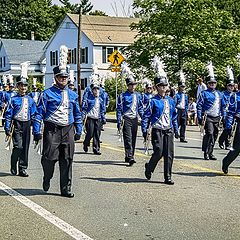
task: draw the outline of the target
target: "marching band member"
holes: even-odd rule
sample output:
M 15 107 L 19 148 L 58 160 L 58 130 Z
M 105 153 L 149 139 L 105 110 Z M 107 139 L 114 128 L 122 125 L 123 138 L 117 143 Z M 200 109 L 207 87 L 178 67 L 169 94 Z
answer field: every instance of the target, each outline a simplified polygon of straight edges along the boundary
M 144 113 L 142 120 L 142 127 L 143 137 L 146 138 L 149 121 L 152 127 L 152 137 L 153 153 L 148 163 L 145 164 L 145 175 L 148 180 L 150 180 L 151 176 L 155 169 L 160 159 L 164 156 L 164 179 L 166 184 L 173 185 L 174 183 L 172 179 L 172 168 L 174 153 L 174 132 L 177 139 L 179 136 L 178 131 L 177 118 L 177 114 L 174 100 L 169 96 L 165 95 L 168 88 L 168 82 L 166 73 L 164 72 L 162 63 L 157 56 L 153 61 L 153 66 L 158 74 L 154 81 L 158 94 L 153 97 L 150 101 L 150 103 Z
M 92 64 L 92 70 L 93 70 L 91 75 L 89 77 L 90 86 L 89 84 L 84 90 L 82 100 L 82 105 L 83 103 L 88 97 L 88 95 L 92 94 L 91 84 L 94 82 L 94 83 L 98 82 L 100 85 L 100 77 L 98 72 L 98 68 L 97 64 Z M 102 88 L 100 88 L 100 96 L 103 97 Z
M 29 93 L 29 96 L 33 98 L 34 102 L 37 104 L 40 94 L 40 93 L 37 88 L 36 84 L 36 80 L 38 79 L 34 78 L 33 77 L 32 92 Z
M 28 86 L 27 79 L 27 71 L 28 63 L 21 63 L 22 71 L 21 76 L 17 77 L 17 84 L 18 94 L 12 97 L 5 113 L 5 119 L 6 117 L 5 126 L 5 133 L 8 138 L 12 138 L 13 142 L 13 148 L 11 158 L 11 168 L 10 170 L 13 175 L 17 175 L 17 162 L 18 164 L 19 176 L 28 177 L 28 174 L 26 170 L 28 167 L 28 156 L 30 140 L 30 132 L 31 122 L 35 116 L 36 107 L 35 103 L 31 97 L 27 95 Z
M 150 100 L 153 96 L 152 91 L 153 93 L 153 85 L 151 81 L 151 80 L 145 78 L 145 79 L 142 80 L 142 82 L 144 89 L 145 92 L 142 95 L 142 100 L 144 109 L 146 109 L 150 101 Z
M 88 147 L 90 146 L 90 142 L 93 137 L 93 153 L 97 155 L 101 155 L 100 148 L 100 137 L 101 129 L 102 125 L 106 123 L 105 114 L 105 105 L 102 98 L 99 95 L 100 87 L 98 83 L 97 82 L 91 84 L 92 92 L 83 103 L 82 108 L 82 119 L 84 119 L 86 132 L 85 139 L 83 143 L 83 148 L 85 152 L 88 152 Z
M 41 161 L 44 173 L 43 182 L 43 190 L 47 192 L 50 186 L 50 180 L 52 179 L 54 171 L 55 163 L 59 160 L 60 176 L 60 187 L 61 195 L 70 198 L 75 196 L 71 191 L 72 181 L 72 166 L 74 151 L 74 140 L 79 140 L 82 132 L 82 123 L 81 114 L 78 102 L 78 95 L 67 87 L 68 79 L 67 64 L 68 48 L 65 46 L 60 46 L 60 65 L 53 69 L 55 81 L 55 84 L 51 87 L 43 92 L 40 97 L 33 126 L 34 140 L 37 144 L 41 139 L 41 122 L 44 121 L 43 140 L 43 148 Z
M 202 150 L 204 153 L 204 160 L 214 160 L 218 159 L 213 155 L 213 150 L 218 134 L 219 129 L 219 124 L 221 120 L 225 121 L 225 102 L 222 93 L 216 90 L 217 82 L 215 78 L 212 63 L 211 61 L 207 66 L 209 72 L 209 76 L 207 78 L 207 85 L 208 89 L 203 91 L 202 92 L 197 103 L 197 113 L 198 121 L 199 125 L 204 125 L 205 133 L 203 137 Z
M 123 64 L 122 69 L 122 73 L 126 74 L 126 78 L 127 90 L 126 92 L 120 94 L 117 101 L 117 107 L 116 111 L 117 117 L 117 126 L 119 133 L 121 130 L 121 125 L 123 125 L 123 136 L 125 152 L 125 162 L 129 163 L 129 166 L 132 166 L 136 162 L 134 158 L 135 149 L 137 133 L 138 125 L 138 113 L 142 119 L 143 113 L 143 106 L 141 96 L 136 90 L 137 83 L 134 79 L 133 74 L 127 64 Z
M 185 136 L 187 120 L 188 102 L 188 97 L 186 93 L 185 92 L 185 77 L 183 72 L 181 69 L 180 74 L 180 80 L 178 83 L 178 91 L 174 98 L 177 110 L 178 116 L 178 125 L 180 128 L 180 142 L 182 142 L 186 143 L 189 141 L 187 141 Z
M 13 76 L 10 74 L 8 74 L 7 77 L 8 82 L 7 83 L 9 87 L 7 92 L 6 90 L 5 99 L 5 101 L 4 99 L 6 105 L 8 105 L 10 101 L 11 98 L 16 95 L 16 93 L 14 83 Z
M 6 95 L 5 97 L 7 90 L 8 92 L 7 77 L 6 75 L 3 75 L 2 80 L 3 89 L 4 90 L 0 91 L 0 107 L 1 115 L 2 125 L 4 125 L 4 113 L 6 109 L 6 102 L 5 104 Z
M 228 153 L 224 158 L 222 162 L 222 170 L 226 175 L 228 172 L 228 168 L 231 163 L 237 158 L 240 152 L 240 140 L 239 142 L 240 136 L 240 91 L 238 91 L 235 97 L 236 103 L 234 104 L 229 105 L 228 112 L 227 110 L 226 124 L 227 126 L 231 126 L 231 133 L 230 133 L 233 137 L 233 143 L 232 147 Z M 240 80 L 240 76 L 238 76 L 238 81 Z
M 234 92 L 235 83 L 234 82 L 234 76 L 231 68 L 228 65 L 227 70 L 228 79 L 227 82 L 227 90 L 223 92 L 223 93 L 225 100 L 226 107 L 226 111 L 227 113 L 230 107 L 231 109 L 231 105 L 235 105 L 236 100 L 236 96 Z M 224 124 L 224 129 L 218 140 L 219 146 L 223 150 L 225 146 L 226 151 L 230 149 L 230 142 L 229 142 L 231 131 L 231 126 Z

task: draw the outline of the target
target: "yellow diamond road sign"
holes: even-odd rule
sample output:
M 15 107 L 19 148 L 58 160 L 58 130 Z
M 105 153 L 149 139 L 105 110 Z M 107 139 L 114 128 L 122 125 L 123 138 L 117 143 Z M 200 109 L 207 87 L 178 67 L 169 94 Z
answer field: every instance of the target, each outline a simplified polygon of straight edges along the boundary
M 109 56 L 108 60 L 112 63 L 112 65 L 116 67 L 120 65 L 122 65 L 120 64 L 124 61 L 124 57 L 116 50 Z

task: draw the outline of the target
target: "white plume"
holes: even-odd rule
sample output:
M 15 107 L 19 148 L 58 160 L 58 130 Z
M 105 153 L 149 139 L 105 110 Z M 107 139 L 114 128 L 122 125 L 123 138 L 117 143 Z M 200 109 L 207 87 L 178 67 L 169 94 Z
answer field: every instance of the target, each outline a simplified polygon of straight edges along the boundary
M 107 76 L 106 75 L 102 75 L 98 78 L 100 78 L 100 82 L 103 88 L 105 86 L 105 82 L 107 78 Z
M 214 74 L 214 68 L 212 64 L 212 61 L 211 61 L 207 64 L 206 69 L 208 70 L 208 74 L 211 79 L 215 79 Z
M 181 69 L 179 73 L 180 79 L 180 81 L 183 83 L 181 84 L 185 84 L 186 80 L 183 70 Z
M 33 78 L 33 82 L 32 85 L 35 86 L 36 86 L 37 78 Z
M 74 84 L 75 78 L 74 74 L 74 70 L 70 70 L 69 73 L 69 79 L 70 83 Z
M 143 88 L 146 88 L 148 86 L 152 86 L 152 83 L 150 79 L 146 78 L 142 79 L 142 84 Z
M 27 79 L 28 77 L 28 68 L 30 64 L 30 61 L 25 61 L 27 62 L 24 62 L 20 64 L 21 68 L 21 78 Z
M 153 57 L 151 65 L 154 70 L 157 74 L 157 77 L 163 77 L 167 78 L 167 75 L 165 71 L 164 70 L 164 65 L 162 60 L 161 62 L 161 60 L 158 56 L 154 56 L 154 59 Z
M 93 75 L 94 74 L 96 75 L 99 74 L 98 69 L 98 65 L 96 64 L 92 64 Z
M 227 75 L 229 79 L 230 80 L 234 81 L 234 75 L 231 67 L 229 66 L 228 65 L 226 69 L 227 71 Z
M 2 81 L 3 85 L 7 85 L 7 76 L 5 75 L 2 76 Z
M 99 84 L 99 79 L 98 75 L 96 75 L 92 74 L 92 76 L 91 74 L 89 78 L 90 84 Z
M 68 49 L 65 45 L 61 45 L 60 47 L 60 51 L 59 64 L 59 69 L 61 70 L 65 70 L 67 69 L 68 53 Z
M 134 74 L 131 70 L 126 62 L 122 63 L 122 75 L 123 73 L 126 77 L 127 78 L 128 78 L 132 81 L 134 81 Z

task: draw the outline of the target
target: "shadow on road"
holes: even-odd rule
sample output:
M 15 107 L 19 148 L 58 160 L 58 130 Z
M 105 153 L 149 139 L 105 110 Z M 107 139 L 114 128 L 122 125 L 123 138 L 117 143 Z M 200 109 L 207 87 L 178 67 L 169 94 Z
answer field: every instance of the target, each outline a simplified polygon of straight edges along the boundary
M 174 174 L 184 176 L 200 177 L 210 177 L 225 176 L 221 173 L 207 172 L 174 172 Z
M 177 147 L 186 148 L 190 149 L 188 148 L 193 149 L 202 149 L 202 147 L 201 146 L 197 147 L 199 146 L 189 146 L 183 145 L 178 145 Z M 179 141 L 179 143 L 180 143 L 180 142 Z
M 127 164 L 122 161 L 97 161 L 99 160 L 95 161 L 89 161 L 85 160 L 87 161 L 72 161 L 75 163 L 80 163 L 89 164 L 104 165 L 112 165 L 121 166 L 125 166 L 125 167 L 129 164 L 125 165 Z
M 203 160 L 203 157 L 199 157 L 189 156 L 174 156 L 175 159 L 186 160 Z
M 12 174 L 5 172 L 0 172 L 0 177 L 13 176 Z
M 86 177 L 81 177 L 81 179 L 92 180 L 103 182 L 107 182 L 124 183 L 163 183 L 165 182 L 155 181 L 149 181 L 145 179 L 141 178 L 102 178 Z
M 28 196 L 43 195 L 60 196 L 60 192 L 59 194 L 57 193 L 50 193 L 52 192 L 47 193 L 45 192 L 41 189 L 28 189 L 18 188 L 14 188 L 12 189 L 24 196 Z M 5 196 L 10 195 L 5 192 L 6 191 L 0 190 L 0 191 L 0 196 Z M 13 192 L 13 196 L 14 196 L 18 196 L 17 194 L 15 195 L 14 194 Z

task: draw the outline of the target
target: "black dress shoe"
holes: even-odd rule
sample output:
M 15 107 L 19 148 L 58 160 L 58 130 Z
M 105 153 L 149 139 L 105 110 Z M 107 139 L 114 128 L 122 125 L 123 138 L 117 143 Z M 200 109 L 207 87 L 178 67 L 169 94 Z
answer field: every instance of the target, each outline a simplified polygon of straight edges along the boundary
M 149 168 L 149 167 L 148 163 L 145 163 L 145 176 L 147 179 L 148 180 L 152 179 L 151 178 L 151 174 L 152 174 Z
M 125 158 L 125 162 L 128 163 L 130 162 L 130 158 L 126 157 Z
M 133 159 L 130 159 L 129 164 L 129 166 L 131 166 L 135 163 L 137 162 Z
M 88 151 L 88 147 L 84 145 L 83 144 L 83 149 L 86 154 Z
M 10 171 L 12 175 L 17 175 L 17 170 L 15 168 L 11 168 Z
M 29 176 L 27 172 L 25 171 L 27 170 L 19 170 L 19 176 L 24 177 L 28 177 Z
M 184 139 L 180 139 L 180 142 L 187 143 L 188 143 L 188 141 Z
M 223 166 L 222 165 L 222 170 L 224 174 L 228 174 L 228 168 L 227 168 Z
M 219 143 L 219 147 L 220 149 L 224 149 L 224 145 Z
M 204 158 L 205 160 L 209 160 L 210 159 L 208 154 L 206 153 L 204 153 Z
M 94 155 L 101 155 L 101 152 L 99 151 L 94 151 L 94 153 L 93 151 Z
M 170 185 L 174 185 L 174 181 L 170 179 L 165 179 L 164 183 Z
M 47 192 L 49 190 L 50 186 L 50 181 L 45 181 L 47 180 L 43 179 L 43 183 L 42 186 L 44 191 Z
M 217 159 L 212 153 L 210 156 L 209 154 L 209 159 L 212 160 L 217 160 Z
M 61 192 L 61 196 L 69 198 L 73 198 L 74 197 L 74 193 L 73 193 L 69 191 L 63 191 L 65 192 Z
M 227 146 L 226 145 L 225 150 L 231 150 L 231 146 Z

